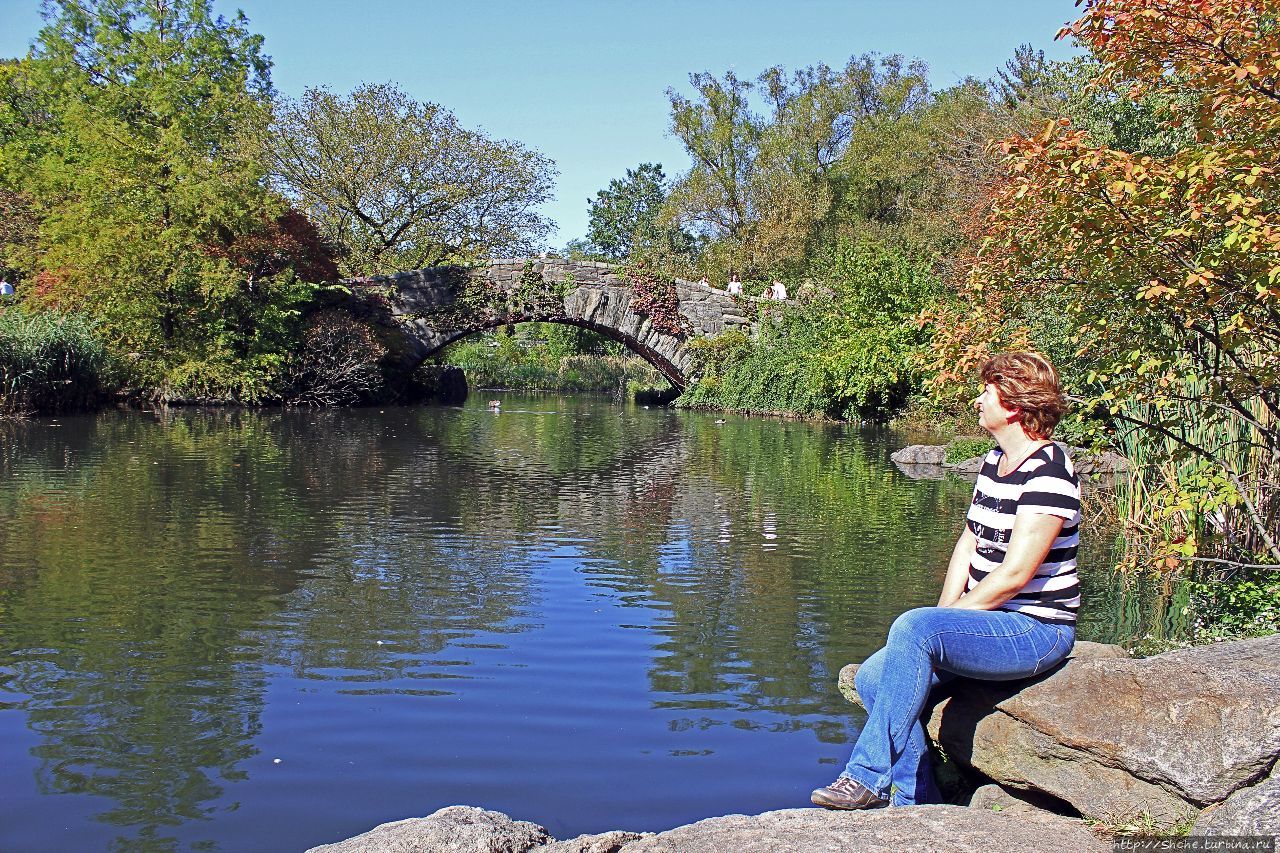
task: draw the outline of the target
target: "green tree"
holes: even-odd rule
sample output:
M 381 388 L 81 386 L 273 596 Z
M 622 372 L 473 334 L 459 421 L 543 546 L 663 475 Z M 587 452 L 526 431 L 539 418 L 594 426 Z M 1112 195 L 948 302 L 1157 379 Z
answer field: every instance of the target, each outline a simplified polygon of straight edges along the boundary
M 709 242 L 705 265 L 721 274 L 731 269 L 749 277 L 801 269 L 810 250 L 848 218 L 894 221 L 905 212 L 907 195 L 921 183 L 922 165 L 904 153 L 904 142 L 914 125 L 930 98 L 924 66 L 895 56 L 880 58 L 870 54 L 853 58 L 839 70 L 820 64 L 787 75 L 781 67 L 767 69 L 754 84 L 729 72 L 720 80 L 704 72 L 690 77 L 697 94 L 692 99 L 669 89 L 673 132 L 689 151 L 693 167 L 674 184 L 660 221 L 681 224 Z M 769 107 L 767 114 L 752 107 L 753 95 Z
M 682 401 L 687 405 L 721 406 L 752 411 L 783 411 L 840 418 L 887 419 L 918 385 L 915 364 L 928 338 L 912 320 L 938 293 L 939 285 L 926 260 L 872 239 L 841 238 L 815 258 L 810 270 L 818 287 L 798 305 L 779 309 L 762 319 L 760 336 L 755 341 L 736 331 L 694 343 L 704 374 L 698 385 Z
M 517 142 L 495 139 L 460 126 L 451 112 L 437 104 L 417 102 L 393 85 L 361 85 L 345 98 L 321 88 L 308 89 L 299 101 L 282 103 L 276 111 L 270 164 L 276 185 L 318 224 L 324 237 L 341 250 L 341 271 L 352 276 L 384 273 L 493 256 L 524 256 L 536 252 L 553 225 L 536 208 L 550 197 L 556 170 L 551 160 Z
M 671 104 L 671 130 L 684 145 L 693 162 L 691 169 L 673 188 L 669 218 L 713 240 L 737 240 L 753 220 L 748 189 L 756 162 L 763 121 L 750 107 L 751 82 L 740 80 L 729 71 L 722 81 L 705 72 L 690 75 L 690 82 L 697 91 L 696 99 L 689 99 L 670 88 L 667 93 Z
M 658 217 L 668 192 L 667 179 L 660 164 L 642 163 L 634 169 L 628 169 L 624 178 L 612 180 L 607 188 L 597 192 L 595 198 L 589 201 L 588 241 L 602 255 L 609 260 L 621 260 L 631 256 L 637 251 L 651 250 L 689 254 L 694 248 L 692 238 L 678 227 L 659 225 Z
M 269 117 L 270 64 L 242 13 L 229 20 L 213 14 L 209 0 L 59 0 L 46 4 L 46 22 L 29 57 L 4 69 L 0 116 L 0 187 L 19 196 L 39 225 L 36 239 L 10 243 L 7 260 L 34 281 L 28 298 L 95 314 L 108 338 L 134 354 L 144 382 L 163 382 L 176 376 L 197 377 L 208 369 L 222 376 L 225 393 L 250 400 L 264 395 L 287 350 L 288 306 L 299 296 L 288 273 L 264 278 L 240 267 L 225 248 L 268 227 L 285 208 L 266 191 L 256 143 Z

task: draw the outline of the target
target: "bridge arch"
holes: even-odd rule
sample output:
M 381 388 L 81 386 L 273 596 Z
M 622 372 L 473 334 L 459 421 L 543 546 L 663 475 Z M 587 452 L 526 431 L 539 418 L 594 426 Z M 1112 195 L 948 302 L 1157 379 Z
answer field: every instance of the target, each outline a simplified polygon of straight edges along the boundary
M 681 392 L 697 378 L 689 341 L 737 327 L 752 335 L 755 330 L 756 300 L 733 296 L 702 284 L 677 279 L 672 286 L 676 300 L 675 318 L 655 318 L 641 308 L 643 302 L 635 287 L 607 263 L 540 259 L 500 259 L 475 267 L 445 266 L 344 281 L 382 323 L 398 330 L 402 343 L 400 359 L 409 369 L 454 341 L 486 329 L 525 322 L 561 323 L 589 329 L 623 344 L 648 361 Z

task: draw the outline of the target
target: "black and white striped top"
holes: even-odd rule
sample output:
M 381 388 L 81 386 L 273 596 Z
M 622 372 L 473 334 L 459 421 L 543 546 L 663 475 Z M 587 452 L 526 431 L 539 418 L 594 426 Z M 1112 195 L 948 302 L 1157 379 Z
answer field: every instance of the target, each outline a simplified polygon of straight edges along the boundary
M 1080 515 L 1079 483 L 1070 459 L 1060 446 L 1050 443 L 1032 453 L 1018 468 L 1003 477 L 997 473 L 1002 451 L 997 447 L 986 456 L 975 487 L 973 501 L 967 516 L 967 525 L 977 538 L 977 550 L 970 564 L 966 593 L 1004 560 L 1017 514 L 1040 513 L 1063 517 L 1064 524 L 1042 564 L 1024 588 L 997 609 L 1019 612 L 1045 621 L 1074 624 L 1080 603 L 1080 588 L 1076 571 Z

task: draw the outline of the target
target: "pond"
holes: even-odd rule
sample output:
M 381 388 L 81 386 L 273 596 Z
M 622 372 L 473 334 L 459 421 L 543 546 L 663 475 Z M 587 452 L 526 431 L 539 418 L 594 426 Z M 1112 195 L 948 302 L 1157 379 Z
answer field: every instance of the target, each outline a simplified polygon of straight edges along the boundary
M 876 650 L 898 612 L 933 602 L 973 486 L 963 479 L 912 480 L 888 460 L 902 438 L 878 429 L 641 408 L 598 399 L 484 394 L 463 406 L 316 411 L 175 410 L 0 422 L 0 850 L 299 850 L 453 804 L 479 805 L 544 825 L 558 838 L 611 829 L 659 830 L 706 817 L 807 805 L 807 793 L 839 772 L 862 718 L 836 691 L 836 672 Z M 1084 637 L 1108 639 L 1119 622 L 1102 549 L 1086 540 Z

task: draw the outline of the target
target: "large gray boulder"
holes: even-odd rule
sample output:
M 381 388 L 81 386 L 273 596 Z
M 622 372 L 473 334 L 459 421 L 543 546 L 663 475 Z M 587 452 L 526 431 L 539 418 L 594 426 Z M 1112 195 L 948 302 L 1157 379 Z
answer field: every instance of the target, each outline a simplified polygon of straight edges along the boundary
M 985 461 L 985 456 L 976 456 L 968 459 L 953 463 L 943 463 L 944 469 L 956 473 L 972 475 L 976 475 L 980 473 Z
M 312 848 L 308 853 L 524 853 L 554 840 L 543 827 L 529 822 L 513 820 L 505 814 L 467 806 L 449 806 L 423 818 L 414 818 L 387 823 L 344 841 Z
M 1136 797 L 1126 805 L 1154 812 L 1165 799 L 1151 787 L 1183 801 L 1192 809 L 1223 801 L 1236 790 L 1262 779 L 1280 754 L 1280 635 L 1176 651 L 1141 660 L 1087 659 L 1073 661 L 1052 676 L 1002 698 L 994 706 L 1001 716 L 1060 745 L 1058 752 L 1069 753 L 1082 770 L 1072 776 L 1087 784 L 1090 778 L 1114 780 L 1118 770 L 1133 777 Z M 1115 791 L 1088 785 L 1071 793 L 1064 777 L 1054 790 L 1027 780 L 1028 785 L 1066 799 L 1086 814 L 1101 814 L 1118 806 Z M 965 733 L 964 711 L 981 708 L 975 691 L 969 694 L 976 702 L 953 697 L 954 711 L 961 711 L 948 723 L 946 707 L 936 713 L 942 745 L 957 745 Z M 1034 775 L 1047 781 L 1056 762 L 1047 756 Z M 1043 738 L 1031 734 L 1029 741 L 1042 742 Z M 991 722 L 1004 722 L 998 715 Z
M 1258 784 L 1238 790 L 1222 803 L 1205 809 L 1198 818 L 1191 831 L 1191 835 L 1230 836 L 1249 835 L 1280 836 L 1280 765 L 1275 765 L 1267 778 Z
M 1073 466 L 1076 472 L 1083 475 L 1112 474 L 1128 471 L 1130 467 L 1129 461 L 1123 456 L 1113 451 L 1107 451 L 1097 455 L 1090 455 L 1072 447 L 1073 455 Z
M 965 681 L 950 684 L 950 695 L 936 704 L 927 725 L 930 735 L 951 758 L 1008 789 L 1038 792 L 1064 801 L 1086 816 L 1100 818 L 1146 813 L 1168 825 L 1185 821 L 1206 807 L 1222 803 L 1219 820 L 1223 826 L 1249 825 L 1258 808 L 1269 808 L 1277 796 L 1274 782 L 1264 782 L 1280 755 L 1280 639 L 1279 635 L 1175 651 L 1140 660 L 1112 656 L 1097 647 L 1075 656 L 1049 675 L 1035 680 L 1005 683 Z M 853 672 L 842 672 L 841 687 L 849 696 Z M 1204 830 L 1217 826 L 1206 812 Z
M 890 459 L 896 463 L 910 465 L 941 465 L 945 460 L 945 447 L 934 445 L 910 445 L 892 453 Z

